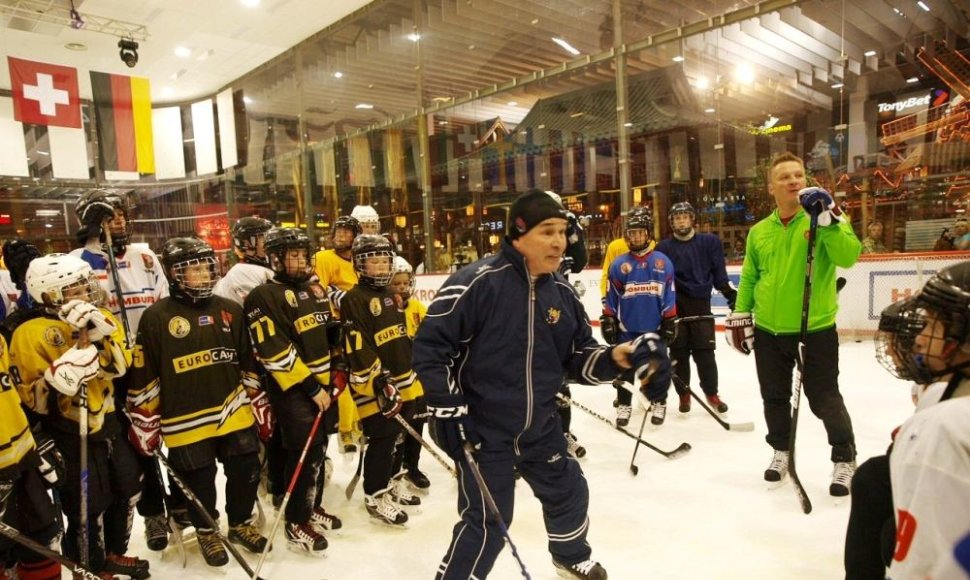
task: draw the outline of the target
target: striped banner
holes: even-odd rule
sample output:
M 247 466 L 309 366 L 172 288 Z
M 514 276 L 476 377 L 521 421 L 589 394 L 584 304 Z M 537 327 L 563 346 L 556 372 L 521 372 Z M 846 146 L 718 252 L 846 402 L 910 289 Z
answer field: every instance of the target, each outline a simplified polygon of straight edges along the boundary
M 96 113 L 102 167 L 103 171 L 123 171 L 150 174 L 155 172 L 150 85 L 149 80 L 145 78 L 103 73 L 91 71 L 92 92 Z

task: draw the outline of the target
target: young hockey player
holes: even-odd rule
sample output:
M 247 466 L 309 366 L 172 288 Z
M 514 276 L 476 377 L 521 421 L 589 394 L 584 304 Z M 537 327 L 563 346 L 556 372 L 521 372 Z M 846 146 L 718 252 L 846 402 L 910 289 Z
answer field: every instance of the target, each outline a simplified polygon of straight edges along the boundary
M 653 224 L 648 212 L 633 212 L 625 221 L 625 235 L 630 252 L 616 258 L 610 268 L 609 280 L 610 284 L 603 316 L 614 319 L 610 325 L 619 328 L 619 342 L 630 341 L 645 333 L 658 333 L 668 344 L 675 334 L 677 313 L 673 264 L 667 256 L 655 250 L 652 238 Z M 650 403 L 651 423 L 657 427 L 664 423 L 666 412 L 666 401 L 670 383 L 664 384 L 660 381 L 653 381 L 648 396 Z M 619 404 L 617 426 L 623 426 L 628 423 L 631 410 L 632 394 L 623 388 L 618 393 Z M 622 378 L 627 382 L 633 383 L 632 371 L 627 371 Z
M 312 245 L 307 233 L 295 228 L 276 228 L 266 233 L 265 248 L 275 279 L 254 289 L 247 298 L 244 306 L 251 338 L 259 359 L 270 377 L 268 390 L 286 454 L 284 481 L 290 483 L 318 412 L 325 412 L 346 385 L 346 373 L 332 349 L 330 301 L 324 288 L 310 278 L 313 272 Z M 318 479 L 322 478 L 327 436 L 324 429 L 317 428 L 284 514 L 288 547 L 296 551 L 319 555 L 329 546 L 323 532 L 341 527 L 340 519 L 317 506 Z
M 265 219 L 257 217 L 242 217 L 232 227 L 233 250 L 238 260 L 216 284 L 213 290 L 214 295 L 232 300 L 241 306 L 245 298 L 252 289 L 272 279 L 274 273 L 269 268 L 266 257 L 264 245 L 265 234 L 273 227 L 272 223 Z
M 404 312 L 407 332 L 412 341 L 427 311 L 427 307 L 413 296 L 415 285 L 413 269 L 406 259 L 400 256 L 394 256 L 394 269 L 389 288 L 399 309 Z M 402 475 L 413 488 L 424 491 L 430 487 L 430 481 L 424 473 L 420 471 L 418 464 L 422 448 L 419 442 L 409 434 L 404 434 L 402 443 L 398 447 L 395 457 L 395 478 L 403 477 L 398 471 L 403 467 L 406 472 Z M 411 386 L 401 391 L 403 404 L 401 415 L 419 434 L 423 432 L 427 414 L 423 389 L 419 381 L 415 380 Z
M 148 576 L 148 561 L 126 556 L 129 531 L 124 523 L 104 516 L 109 504 L 129 506 L 141 490 L 140 472 L 133 449 L 123 443 L 124 436 L 116 416 L 112 379 L 126 374 L 132 353 L 126 349 L 121 324 L 105 309 L 97 307 L 103 294 L 91 267 L 78 257 L 62 254 L 53 254 L 32 260 L 26 274 L 26 285 L 34 301 L 44 309 L 44 315 L 24 322 L 14 332 L 10 346 L 11 372 L 26 407 L 40 416 L 40 424 L 53 439 L 65 460 L 67 472 L 61 497 L 68 524 L 63 546 L 64 554 L 75 561 L 82 560 L 81 502 L 86 501 L 88 508 L 88 552 L 84 555 L 93 571 L 143 578 Z M 87 414 L 87 486 L 81 485 L 81 446 L 80 419 Z M 79 331 L 87 328 L 87 345 L 80 341 Z
M 656 249 L 671 259 L 676 272 L 676 285 L 677 315 L 683 318 L 690 317 L 694 319 L 679 325 L 676 338 L 669 346 L 671 358 L 675 361 L 675 371 L 684 386 L 689 387 L 691 378 L 690 358 L 696 364 L 701 388 L 711 406 L 720 413 L 728 412 L 728 405 L 721 400 L 718 391 L 718 370 L 715 358 L 715 325 L 711 310 L 711 294 L 715 288 L 725 296 L 732 311 L 738 293 L 730 284 L 726 270 L 723 250 L 720 239 L 712 234 L 700 233 L 695 230 L 696 213 L 690 203 L 681 202 L 672 205 L 668 213 L 668 219 L 673 232 L 672 237 L 659 242 Z M 679 412 L 684 413 L 690 412 L 691 396 L 688 391 L 677 388 L 679 396 Z
M 339 305 L 344 294 L 357 283 L 357 275 L 354 270 L 351 251 L 354 239 L 362 233 L 361 224 L 355 217 L 341 216 L 335 220 L 332 238 L 333 248 L 316 252 L 314 266 L 318 281 L 329 293 L 334 313 L 339 316 Z M 338 397 L 338 428 L 340 439 L 340 452 L 353 453 L 357 451 L 356 441 L 359 433 L 359 414 L 349 391 L 345 391 Z
M 45 546 L 55 545 L 59 530 L 60 516 L 47 492 L 47 488 L 61 485 L 66 474 L 63 460 L 49 436 L 37 425 L 37 435 L 33 433 L 22 408 L 20 398 L 9 373 L 9 354 L 6 340 L 0 335 L 0 520 L 25 536 Z M 13 542 L 4 536 L 0 536 L 0 578 L 6 578 L 5 565 L 21 580 L 60 580 L 61 572 L 59 564 Z
M 168 285 L 155 253 L 146 247 L 129 245 L 131 230 L 130 218 L 132 209 L 125 195 L 99 189 L 86 192 L 76 202 L 75 211 L 80 227 L 76 236 L 82 247 L 70 252 L 89 264 L 97 277 L 105 297 L 105 306 L 122 324 L 128 346 L 133 345 L 142 314 L 151 305 L 168 295 Z M 168 525 L 163 484 L 157 475 L 159 470 L 155 457 L 145 457 L 135 453 L 143 475 L 144 489 L 137 503 L 138 512 L 144 518 L 146 543 L 150 550 L 159 551 L 164 549 L 168 542 Z M 131 506 L 111 505 L 106 516 L 106 526 L 123 526 L 130 535 Z M 124 408 L 130 378 L 126 376 L 115 380 L 115 404 L 118 409 Z M 175 487 L 172 494 L 173 503 L 178 505 L 171 515 L 184 525 L 188 518 L 181 493 Z M 127 417 L 120 413 L 117 418 L 122 422 L 122 430 L 127 431 Z M 111 239 L 111 254 L 108 250 L 105 222 Z M 120 445 L 130 445 L 126 437 L 121 437 Z M 120 293 L 124 298 L 124 305 L 117 300 Z M 110 262 L 113 253 L 115 268 Z
M 216 461 L 222 462 L 226 478 L 226 505 L 229 527 L 228 539 L 255 553 L 261 552 L 267 541 L 251 521 L 259 475 L 258 444 L 253 415 L 260 417 L 259 428 L 267 437 L 270 431 L 265 394 L 259 388 L 254 361 L 240 306 L 229 300 L 212 295 L 218 277 L 215 253 L 205 242 L 194 238 L 173 238 L 164 245 L 161 258 L 169 281 L 170 295 L 148 308 L 141 319 L 134 357 L 135 361 L 127 403 L 131 417 L 130 440 L 142 455 L 152 456 L 163 440 L 169 450 L 168 461 L 217 522 Z M 226 548 L 195 505 L 189 512 L 205 562 L 212 567 L 228 564 Z
M 371 205 L 359 205 L 354 207 L 351 213 L 351 217 L 355 218 L 360 224 L 362 233 L 370 235 L 379 235 L 381 231 L 379 216 L 376 210 Z
M 346 341 L 351 372 L 351 384 L 367 441 L 363 470 L 363 484 L 367 511 L 375 520 L 394 526 L 402 526 L 409 517 L 398 505 L 417 505 L 421 500 L 411 495 L 401 479 L 392 480 L 395 443 L 402 429 L 394 418 L 402 408 L 400 391 L 412 388 L 415 377 L 411 364 L 411 341 L 407 333 L 405 316 L 387 287 L 392 277 L 394 252 L 389 241 L 382 236 L 362 234 L 353 242 L 353 259 L 359 282 L 343 299 L 340 312 L 350 328 Z

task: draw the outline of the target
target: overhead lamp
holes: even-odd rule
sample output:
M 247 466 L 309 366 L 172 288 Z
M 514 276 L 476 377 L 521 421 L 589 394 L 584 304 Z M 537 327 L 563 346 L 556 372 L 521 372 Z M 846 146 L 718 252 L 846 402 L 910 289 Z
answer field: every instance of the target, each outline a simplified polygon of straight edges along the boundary
M 580 51 L 574 47 L 567 41 L 561 38 L 553 37 L 551 40 L 565 50 L 576 57 L 580 54 Z
M 840 89 L 844 87 L 844 84 L 840 82 L 832 85 L 831 86 L 832 89 Z
M 373 104 L 363 103 L 358 103 L 355 107 L 355 109 L 362 110 L 366 110 L 373 109 L 374 105 Z
M 174 50 L 174 54 L 179 57 L 184 58 L 191 56 L 192 52 L 188 47 L 177 46 Z
M 120 48 L 119 55 L 120 59 L 130 68 L 134 68 L 138 62 L 139 57 L 138 52 L 139 44 L 130 38 L 128 39 L 121 39 L 118 43 L 118 47 Z
M 931 11 L 930 10 L 930 7 L 922 0 L 917 0 L 917 5 L 922 9 L 927 12 Z
M 919 82 L 919 78 L 917 77 L 911 77 L 906 80 L 907 84 L 911 84 Z
M 338 79 L 343 78 L 344 74 L 340 71 L 335 71 L 332 76 Z
M 513 107 L 518 105 L 517 101 L 509 101 L 507 104 L 507 106 Z
M 421 35 L 417 33 L 412 33 L 407 35 L 408 39 L 413 42 L 417 42 L 421 39 Z
M 702 90 L 706 90 L 711 85 L 707 77 L 701 76 L 695 80 L 695 85 L 698 89 Z
M 85 23 L 78 11 L 76 9 L 73 0 L 70 3 L 71 7 L 69 13 L 71 20 L 70 25 L 73 29 L 78 30 L 84 27 Z
M 867 57 L 872 57 L 877 55 L 877 51 L 873 50 L 869 50 L 869 51 L 864 52 L 864 56 Z
M 677 55 L 672 58 L 673 62 L 682 62 L 686 59 L 681 55 Z
M 709 107 L 705 109 L 704 112 L 708 114 L 712 114 L 716 112 L 716 109 L 712 107 Z

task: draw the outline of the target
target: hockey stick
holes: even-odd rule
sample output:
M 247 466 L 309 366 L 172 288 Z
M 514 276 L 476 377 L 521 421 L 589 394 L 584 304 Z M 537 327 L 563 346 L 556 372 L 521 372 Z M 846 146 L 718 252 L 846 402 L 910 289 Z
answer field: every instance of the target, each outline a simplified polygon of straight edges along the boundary
M 163 494 L 163 503 L 167 512 L 167 524 L 169 527 L 169 537 L 174 539 L 178 553 L 182 561 L 182 568 L 187 567 L 187 558 L 182 537 L 181 530 L 177 530 L 177 524 L 172 514 L 171 505 L 172 501 L 172 497 L 170 493 L 165 493 L 165 483 L 162 475 L 160 463 L 156 459 L 153 463 L 153 470 Z
M 8 539 L 21 545 L 39 555 L 57 562 L 62 566 L 74 574 L 75 577 L 82 577 L 91 580 L 100 580 L 101 577 L 91 571 L 85 566 L 77 563 L 65 557 L 61 554 L 47 547 L 24 535 L 16 529 L 0 521 L 0 533 Z
M 679 376 L 674 373 L 672 378 L 677 384 L 679 388 L 688 392 L 725 430 L 743 432 L 749 432 L 754 430 L 754 422 L 734 423 L 730 423 L 722 419 L 713 409 L 708 406 L 704 400 L 691 389 L 689 385 L 685 384 Z
M 817 213 L 811 213 L 802 308 L 800 333 L 796 363 L 792 401 L 791 423 L 789 437 L 789 463 L 788 470 L 794 484 L 794 487 L 804 513 L 809 514 L 812 510 L 811 501 L 796 472 L 795 457 L 795 445 L 801 394 L 803 385 L 804 359 L 807 339 L 809 310 L 812 287 L 812 280 L 814 261 L 814 248 L 816 240 L 818 225 L 818 217 Z
M 471 443 L 466 440 L 463 446 L 463 450 L 467 465 L 479 487 L 483 497 L 486 507 L 496 522 L 505 540 L 509 545 L 513 556 L 519 565 L 522 575 L 527 580 L 532 580 L 519 554 L 517 549 L 510 536 L 508 528 L 498 508 L 492 495 L 485 482 L 478 465 L 473 455 L 473 447 Z M 462 429 L 462 435 L 464 438 L 464 432 Z
M 256 567 L 255 571 L 246 569 L 251 579 L 256 580 L 271 547 L 272 542 L 285 515 L 285 511 L 303 467 L 306 456 L 312 444 L 314 438 L 325 412 L 325 409 L 320 409 L 315 418 L 294 470 L 280 506 L 278 514 L 274 522 L 267 542 L 263 549 Z
M 401 424 L 403 428 L 429 452 L 453 477 L 457 477 L 457 471 L 448 463 L 441 456 L 406 420 L 399 415 L 395 415 L 394 417 L 397 422 Z
M 639 432 L 631 459 L 630 466 L 630 470 L 633 475 L 638 476 L 639 468 L 635 463 L 635 459 L 640 445 L 648 414 L 646 409 L 645 409 Z
M 79 491 L 80 497 L 79 520 L 80 530 L 79 543 L 80 565 L 86 568 L 89 564 L 89 497 L 88 435 L 89 426 L 87 380 L 80 385 L 79 398 L 79 434 L 80 454 L 79 458 L 80 468 Z M 87 326 L 80 329 L 76 347 L 83 348 L 90 344 Z
M 123 292 L 121 288 L 116 259 L 114 253 L 110 229 L 106 221 L 102 225 L 102 231 L 104 231 L 107 250 L 115 293 L 119 304 L 119 310 L 124 328 L 126 348 L 133 348 L 130 324 L 128 318 Z
M 622 428 L 616 426 L 613 421 L 578 402 L 570 398 L 565 397 L 561 393 L 557 393 L 557 396 L 563 399 L 597 419 L 605 423 L 617 431 L 639 442 L 648 448 L 670 459 L 675 459 L 685 454 L 691 450 L 691 445 L 685 441 L 673 451 L 665 451 L 636 436 Z
M 360 443 L 358 453 L 358 464 L 354 475 L 349 483 L 345 491 L 346 500 L 350 500 L 354 494 L 356 488 L 361 476 L 363 467 L 366 443 L 367 443 L 367 438 L 362 434 L 359 443 Z
M 187 484 L 171 465 L 160 449 L 156 449 L 154 454 L 168 473 L 171 479 L 182 491 L 185 496 L 206 522 L 233 557 L 246 572 L 249 578 L 258 578 L 255 573 L 239 551 L 221 532 L 218 524 L 199 499 Z

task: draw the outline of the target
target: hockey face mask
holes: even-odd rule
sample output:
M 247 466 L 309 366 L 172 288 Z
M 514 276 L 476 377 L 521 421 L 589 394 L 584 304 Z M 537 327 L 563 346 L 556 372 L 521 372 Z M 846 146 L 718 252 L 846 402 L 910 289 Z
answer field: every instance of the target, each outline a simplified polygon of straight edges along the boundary
M 188 260 L 174 264 L 171 269 L 171 273 L 180 290 L 195 301 L 205 300 L 211 297 L 215 286 L 219 279 L 217 259 L 213 256 L 205 256 L 200 258 Z

